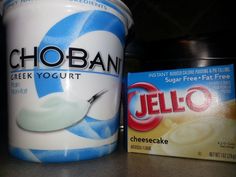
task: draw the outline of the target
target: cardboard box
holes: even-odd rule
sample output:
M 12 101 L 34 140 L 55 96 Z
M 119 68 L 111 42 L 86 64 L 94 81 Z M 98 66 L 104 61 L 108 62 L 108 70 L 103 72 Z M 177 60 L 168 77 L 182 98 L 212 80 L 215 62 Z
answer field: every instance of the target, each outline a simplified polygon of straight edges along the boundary
M 236 162 L 236 113 L 235 90 L 234 69 L 234 65 L 223 65 L 221 66 L 215 66 L 199 68 L 193 68 L 169 70 L 145 72 L 128 73 L 127 84 L 128 84 L 127 107 L 127 145 L 128 152 L 132 152 L 159 155 L 180 157 L 212 160 Z

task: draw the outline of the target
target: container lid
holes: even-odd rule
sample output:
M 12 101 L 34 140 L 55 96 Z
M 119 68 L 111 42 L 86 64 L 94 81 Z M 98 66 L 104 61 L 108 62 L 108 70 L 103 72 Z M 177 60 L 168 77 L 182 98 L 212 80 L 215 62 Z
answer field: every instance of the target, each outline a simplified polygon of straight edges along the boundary
M 117 5 L 121 10 L 123 15 L 127 18 L 128 22 L 128 29 L 130 29 L 133 25 L 134 24 L 132 14 L 130 10 L 126 5 L 125 3 L 120 0 L 110 0 L 113 4 Z
M 133 21 L 132 14 L 128 7 L 120 0 L 91 0 L 91 1 L 95 2 L 94 1 L 105 5 L 110 8 L 114 10 L 118 13 L 125 18 L 126 34 L 127 34 L 129 29 L 133 26 L 134 22 Z M 22 2 L 19 0 L 0 0 L 0 15 L 4 15 L 4 10 L 5 12 L 7 8 L 15 4 L 19 4 Z M 56 0 L 59 1 L 66 2 L 70 3 L 72 1 L 68 0 Z M 43 1 L 47 1 L 49 0 L 45 0 Z M 41 1 L 43 0 L 39 0 Z

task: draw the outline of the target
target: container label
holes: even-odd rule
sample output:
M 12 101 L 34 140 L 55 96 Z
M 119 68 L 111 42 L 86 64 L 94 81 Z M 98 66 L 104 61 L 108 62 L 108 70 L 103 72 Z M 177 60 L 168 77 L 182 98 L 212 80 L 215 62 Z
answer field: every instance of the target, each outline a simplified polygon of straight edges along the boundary
M 9 141 L 12 154 L 22 159 L 33 161 L 48 162 L 81 160 L 98 157 L 109 153 L 114 150 L 117 140 L 119 125 L 119 112 L 122 68 L 123 62 L 123 51 L 127 32 L 126 19 L 121 8 L 117 5 L 104 0 L 94 1 L 85 1 L 65 0 L 57 1 L 56 9 L 52 11 L 52 7 L 56 5 L 54 1 L 41 0 L 19 1 L 8 0 L 3 2 L 5 7 L 4 18 L 8 31 L 8 47 L 7 54 L 8 72 L 9 116 Z
M 235 161 L 236 159 L 236 141 L 235 137 L 236 127 L 234 69 L 234 65 L 224 65 L 218 66 L 158 71 L 137 73 L 128 73 L 128 150 L 131 152 L 138 152 L 151 154 L 155 154 L 176 156 Z M 211 154 L 218 153 L 228 153 L 228 158 L 218 157 Z M 223 148 L 222 144 L 226 145 Z

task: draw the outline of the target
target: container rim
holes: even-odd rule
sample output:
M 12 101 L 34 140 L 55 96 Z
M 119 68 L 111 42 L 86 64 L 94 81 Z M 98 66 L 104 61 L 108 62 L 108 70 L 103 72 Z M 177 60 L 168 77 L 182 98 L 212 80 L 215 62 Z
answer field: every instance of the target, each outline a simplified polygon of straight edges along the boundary
M 125 18 L 127 19 L 127 28 L 130 29 L 133 25 L 134 24 L 132 14 L 130 10 L 125 3 L 120 0 L 90 0 L 88 1 L 93 1 L 104 4 L 117 11 Z M 16 2 L 17 3 L 19 1 L 20 3 L 20 0 L 5 0 L 0 0 L 0 15 L 4 16 L 4 11 L 6 11 L 6 7 L 12 3 Z M 74 1 L 64 0 L 53 0 L 55 1 L 65 1 L 72 2 Z

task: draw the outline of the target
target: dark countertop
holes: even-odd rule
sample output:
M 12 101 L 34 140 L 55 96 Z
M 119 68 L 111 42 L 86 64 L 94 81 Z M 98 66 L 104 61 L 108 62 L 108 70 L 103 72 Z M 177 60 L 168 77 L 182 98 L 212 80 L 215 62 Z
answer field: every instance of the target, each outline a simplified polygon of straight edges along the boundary
M 43 164 L 31 163 L 18 160 L 9 156 L 3 148 L 1 148 L 0 163 L 0 177 L 73 177 L 77 176 L 82 177 L 88 177 L 92 176 L 101 177 L 236 177 L 236 163 L 231 163 L 212 161 L 188 159 L 168 157 L 147 155 L 142 154 L 126 153 L 122 140 L 118 148 L 114 153 L 98 159 L 71 163 L 53 164 Z

